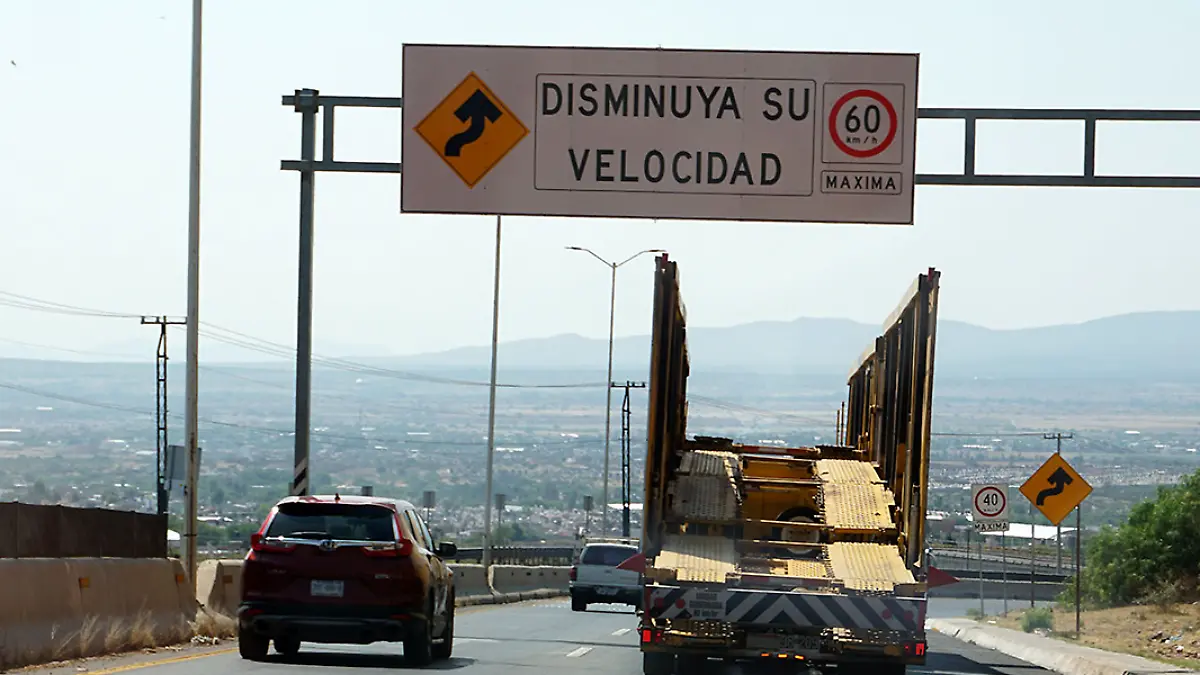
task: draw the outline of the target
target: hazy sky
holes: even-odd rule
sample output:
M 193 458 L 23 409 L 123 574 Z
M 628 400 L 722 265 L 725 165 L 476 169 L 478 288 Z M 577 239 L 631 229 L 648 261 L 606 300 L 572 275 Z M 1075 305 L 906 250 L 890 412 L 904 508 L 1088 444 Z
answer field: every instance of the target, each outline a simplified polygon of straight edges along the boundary
M 298 176 L 279 169 L 279 160 L 299 155 L 299 116 L 280 104 L 280 95 L 305 86 L 340 95 L 399 95 L 404 41 L 513 44 L 918 52 L 921 56 L 919 104 L 928 106 L 1200 108 L 1190 69 L 1200 3 L 1077 2 L 744 2 L 614 0 L 603 3 L 461 0 L 451 4 L 402 0 L 210 0 L 205 3 L 202 320 L 279 342 L 294 343 Z M 920 187 L 914 227 L 513 218 L 505 221 L 501 339 L 571 332 L 604 337 L 608 327 L 608 270 L 564 245 L 588 246 L 611 259 L 645 248 L 666 248 L 680 264 L 692 324 L 719 325 L 808 315 L 881 321 L 916 274 L 931 265 L 943 269 L 943 316 L 999 328 L 1078 321 L 1137 310 L 1197 309 L 1200 191 Z M 125 313 L 185 313 L 190 2 L 183 0 L 3 0 L 0 17 L 0 290 Z M 487 342 L 489 338 L 494 221 L 486 217 L 401 216 L 397 176 L 318 175 L 315 325 L 318 351 L 363 344 L 399 354 Z M 1081 164 L 1082 133 L 1056 124 L 981 125 L 978 170 L 1075 172 Z M 1097 172 L 1200 174 L 1200 129 L 1160 124 L 1155 129 L 1101 128 Z M 91 349 L 150 338 L 137 321 L 61 317 L 0 306 L 0 338 Z M 338 110 L 338 159 L 399 161 L 400 111 Z M 617 334 L 648 333 L 653 260 L 648 256 L 622 269 L 618 293 Z M 921 124 L 917 168 L 928 171 L 957 169 L 961 133 L 956 127 Z

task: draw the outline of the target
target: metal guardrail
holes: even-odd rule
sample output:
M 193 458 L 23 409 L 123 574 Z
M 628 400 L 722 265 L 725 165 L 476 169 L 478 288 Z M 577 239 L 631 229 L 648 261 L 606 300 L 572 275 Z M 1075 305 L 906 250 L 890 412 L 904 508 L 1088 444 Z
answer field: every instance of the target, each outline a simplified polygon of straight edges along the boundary
M 492 564 L 569 566 L 573 563 L 578 550 L 570 545 L 561 547 L 493 547 L 492 552 Z M 483 550 L 481 546 L 471 548 L 460 548 L 453 562 L 481 564 Z
M 950 559 L 957 561 L 971 560 L 971 565 L 978 565 L 979 554 L 977 549 L 968 550 L 961 547 L 933 547 L 932 552 L 935 560 L 939 558 L 943 560 Z M 1007 554 L 1007 565 L 1014 567 L 1029 567 L 1031 559 L 1027 551 L 1022 552 L 1009 550 Z M 1033 564 L 1040 568 L 1058 568 L 1057 558 L 1053 555 L 1040 554 L 1033 556 Z M 997 550 L 985 550 L 984 559 L 987 564 L 1001 564 L 1006 558 Z M 1074 560 L 1065 554 L 1061 562 L 1061 569 L 1065 572 L 1073 572 L 1075 568 Z

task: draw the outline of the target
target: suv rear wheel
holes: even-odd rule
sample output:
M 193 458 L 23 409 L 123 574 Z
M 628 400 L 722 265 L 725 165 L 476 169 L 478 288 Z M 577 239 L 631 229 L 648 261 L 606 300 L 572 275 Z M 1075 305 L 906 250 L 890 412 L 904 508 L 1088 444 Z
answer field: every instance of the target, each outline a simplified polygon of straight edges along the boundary
M 403 642 L 404 658 L 412 666 L 428 666 L 433 660 L 432 610 L 433 605 L 431 600 L 428 605 L 425 619 L 414 619 L 410 625 Z
M 437 659 L 447 659 L 451 658 L 453 649 L 455 606 L 455 595 L 452 591 L 448 599 L 448 605 L 445 628 L 440 642 L 432 646 L 432 656 Z
M 269 639 L 254 632 L 246 628 L 239 626 L 238 631 L 238 643 L 239 655 L 244 659 L 256 661 L 265 659 L 269 645 Z
M 571 594 L 571 609 L 575 612 L 582 612 L 586 611 L 588 604 L 583 598 L 575 594 Z

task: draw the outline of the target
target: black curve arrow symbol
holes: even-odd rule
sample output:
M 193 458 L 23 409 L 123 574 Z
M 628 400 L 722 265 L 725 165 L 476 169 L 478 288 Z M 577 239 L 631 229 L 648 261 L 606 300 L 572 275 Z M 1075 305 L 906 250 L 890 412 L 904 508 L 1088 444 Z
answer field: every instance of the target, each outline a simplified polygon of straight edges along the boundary
M 455 110 L 455 116 L 462 122 L 470 122 L 468 128 L 450 138 L 446 143 L 443 154 L 447 157 L 459 157 L 463 147 L 476 141 L 482 136 L 487 122 L 494 123 L 502 116 L 502 112 L 482 90 L 476 89 L 474 93 L 462 104 Z
M 1064 491 L 1065 486 L 1072 483 L 1073 479 L 1064 469 L 1060 467 L 1049 476 L 1047 480 L 1052 486 L 1039 492 L 1036 499 L 1036 506 L 1042 506 L 1046 498 L 1060 494 Z

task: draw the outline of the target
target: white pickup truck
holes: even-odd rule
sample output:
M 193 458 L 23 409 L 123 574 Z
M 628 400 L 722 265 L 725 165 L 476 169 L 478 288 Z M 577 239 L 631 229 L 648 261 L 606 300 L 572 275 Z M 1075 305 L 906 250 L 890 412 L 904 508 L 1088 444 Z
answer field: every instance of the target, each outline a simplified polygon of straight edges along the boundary
M 640 607 L 642 603 L 642 590 L 639 571 L 619 569 L 616 567 L 639 553 L 639 546 L 633 543 L 592 541 L 584 546 L 575 565 L 570 568 L 569 583 L 572 611 L 584 612 L 591 603 L 625 604 Z

